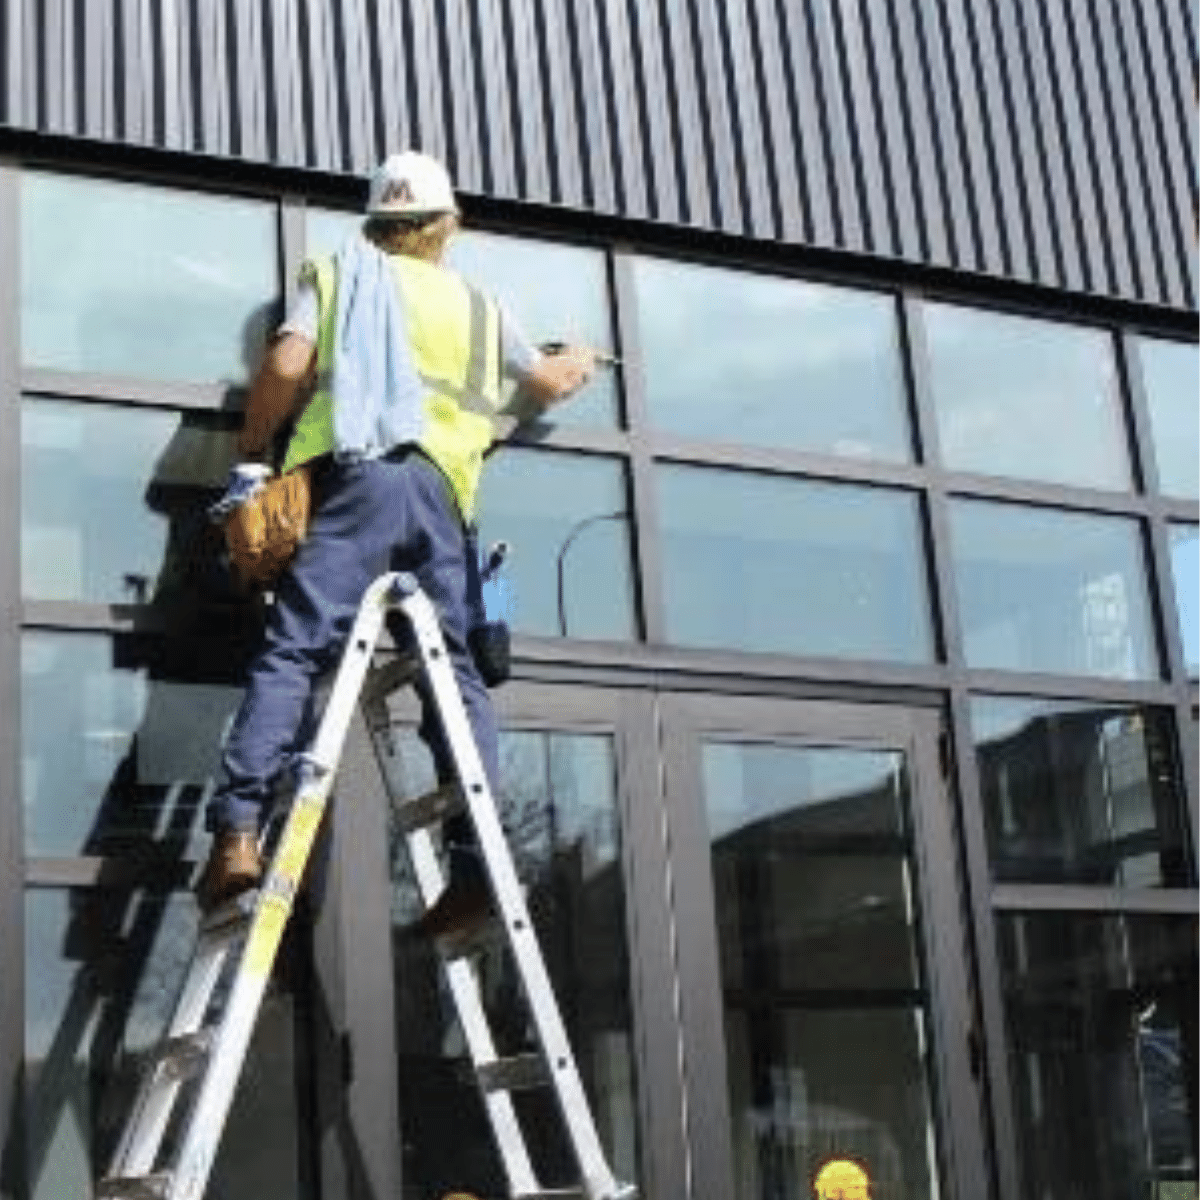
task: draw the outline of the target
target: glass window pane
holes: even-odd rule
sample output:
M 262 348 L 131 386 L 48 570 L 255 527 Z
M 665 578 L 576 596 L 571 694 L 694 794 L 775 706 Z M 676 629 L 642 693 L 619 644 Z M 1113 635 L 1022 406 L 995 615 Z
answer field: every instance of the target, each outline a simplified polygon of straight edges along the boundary
M 1173 716 L 1168 710 L 1024 699 L 977 699 L 972 702 L 972 720 L 994 876 L 1001 881 L 1090 883 L 1129 887 L 1187 886 L 1193 878 L 1188 862 L 1184 792 L 1175 747 Z
M 265 332 L 277 314 L 278 286 L 276 211 L 274 204 L 142 185 L 30 172 L 22 173 L 22 337 L 24 366 L 201 382 L 242 382 L 258 363 Z
M 501 814 L 560 1007 L 610 1163 L 618 1178 L 639 1178 L 637 1076 L 614 749 L 609 735 L 506 730 L 501 735 Z M 435 961 L 401 931 L 423 911 L 399 830 L 392 838 L 393 918 L 396 929 L 396 1019 L 400 1105 L 404 1125 L 405 1181 L 430 1197 L 457 1190 L 485 1196 L 507 1194 L 475 1084 L 462 1068 L 465 1054 Z M 548 1092 L 519 1096 L 516 1106 L 538 1175 L 547 1187 L 578 1181 L 578 1172 Z M 481 980 L 500 1054 L 529 1048 L 526 1011 L 507 954 L 482 959 Z M 417 796 L 433 785 L 429 757 L 408 728 L 394 728 L 377 736 L 376 746 L 395 796 Z
M 1170 525 L 1170 548 L 1176 608 L 1180 623 L 1185 663 L 1191 676 L 1200 675 L 1200 526 L 1180 523 Z
M 163 1032 L 194 943 L 197 911 L 190 896 L 130 892 L 39 890 L 26 892 L 26 1158 L 33 1200 L 62 1200 L 93 1195 L 92 1183 L 110 1159 L 132 1106 L 139 1079 L 138 1063 L 130 1053 L 151 1047 Z M 206 1195 L 214 1197 L 265 1196 L 304 1198 L 298 1171 L 299 1142 L 293 999 L 278 972 L 264 1002 Z M 163 1154 L 171 1155 L 175 1137 L 169 1130 Z
M 943 461 L 951 469 L 1103 488 L 1127 488 L 1131 481 L 1110 341 L 1106 333 L 1051 322 L 941 305 L 927 305 L 924 314 L 930 380 Z
M 631 566 L 628 502 L 623 467 L 617 460 L 509 448 L 489 461 L 482 480 L 480 529 L 481 546 L 486 547 L 501 539 L 510 543 L 513 551 L 498 577 L 485 586 L 485 604 L 492 615 L 505 615 L 517 632 L 595 639 L 630 640 L 636 637 Z
M 1020 506 L 963 500 L 951 504 L 952 545 L 967 663 L 974 668 L 994 668 L 1133 679 L 1157 676 L 1159 663 L 1151 629 L 1143 549 L 1136 521 Z
M 1177 343 L 1139 338 L 1136 345 L 1150 417 L 1153 448 L 1158 470 L 1160 489 L 1169 495 L 1195 499 L 1200 495 L 1200 456 L 1196 453 L 1200 439 L 1200 401 L 1197 394 L 1200 381 L 1200 351 L 1194 343 Z
M 912 458 L 899 353 L 894 301 L 886 296 L 730 270 L 639 258 L 633 268 L 645 389 L 650 418 L 658 427 L 690 438 L 788 448 L 849 457 L 902 461 Z
M 611 351 L 612 335 L 605 253 L 601 250 L 464 229 L 451 241 L 446 264 L 500 303 L 534 345 L 550 341 L 576 342 Z M 553 424 L 615 427 L 618 423 L 618 405 L 615 379 L 610 371 L 600 371 L 586 389 L 552 412 Z M 361 226 L 362 216 L 343 212 L 307 210 L 307 248 L 310 255 L 332 254 Z
M 104 635 L 28 632 L 22 642 L 22 752 L 26 853 L 31 856 L 116 855 L 136 854 L 164 862 L 198 857 L 203 845 L 202 810 L 218 773 L 221 738 L 240 700 L 241 690 L 221 684 L 166 679 L 137 639 L 112 639 Z
M 217 583 L 198 575 L 216 573 L 220 539 L 203 512 L 204 489 L 219 488 L 235 455 L 235 433 L 218 425 L 219 417 L 198 413 L 182 414 L 93 403 L 25 400 L 22 410 L 22 592 L 27 599 L 139 604 L 194 593 L 197 586 Z
M 657 471 L 668 635 L 672 641 L 688 645 L 792 654 L 908 661 L 928 661 L 934 654 L 917 499 L 908 493 L 772 477 L 753 473 L 664 466 Z
M 904 758 L 898 752 L 712 742 L 702 744 L 702 783 L 711 837 L 737 1193 L 743 1199 L 809 1200 L 811 1181 L 823 1159 L 838 1151 L 865 1164 L 878 1194 L 935 1200 L 938 1190 L 928 1054 L 928 1004 L 918 951 L 912 844 L 908 831 L 909 784 Z
M 1197 1193 L 1195 1081 L 1197 1066 L 1197 988 L 1196 921 L 1186 917 L 1123 917 L 1060 913 L 1010 914 L 997 917 L 1008 1021 L 1009 1047 L 1024 1195 L 1055 1200 L 1128 1200 L 1132 1197 L 1194 1197 Z

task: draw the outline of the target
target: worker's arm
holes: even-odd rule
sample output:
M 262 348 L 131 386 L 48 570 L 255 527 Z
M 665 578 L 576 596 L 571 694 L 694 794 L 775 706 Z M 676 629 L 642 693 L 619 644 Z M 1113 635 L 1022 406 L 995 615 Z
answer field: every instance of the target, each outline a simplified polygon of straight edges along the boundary
M 259 460 L 269 451 L 273 437 L 283 424 L 295 414 L 301 394 L 301 388 L 315 363 L 315 345 L 310 339 L 296 332 L 286 332 L 271 345 L 252 384 L 245 412 L 243 427 L 238 438 L 238 455 L 245 460 Z

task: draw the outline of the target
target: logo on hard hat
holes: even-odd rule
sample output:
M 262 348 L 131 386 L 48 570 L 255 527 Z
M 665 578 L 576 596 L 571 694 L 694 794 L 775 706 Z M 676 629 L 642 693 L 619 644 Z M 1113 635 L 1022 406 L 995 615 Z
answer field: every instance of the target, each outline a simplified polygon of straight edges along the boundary
M 815 1200 L 870 1200 L 871 1179 L 864 1165 L 850 1158 L 840 1157 L 826 1161 L 817 1172 L 813 1180 L 812 1187 Z

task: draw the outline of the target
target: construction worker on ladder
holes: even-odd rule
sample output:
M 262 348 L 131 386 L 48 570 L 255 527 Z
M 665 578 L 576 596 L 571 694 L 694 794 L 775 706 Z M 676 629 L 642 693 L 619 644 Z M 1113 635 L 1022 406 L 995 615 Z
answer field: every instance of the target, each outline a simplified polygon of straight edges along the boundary
M 483 457 L 503 423 L 532 416 L 577 391 L 593 374 L 597 354 L 583 347 L 557 346 L 552 354 L 537 351 L 503 310 L 440 264 L 460 215 L 447 171 L 439 162 L 418 152 L 389 156 L 373 173 L 364 228 L 333 257 L 304 264 L 297 298 L 253 382 L 238 447 L 245 460 L 263 459 L 285 422 L 296 419 L 281 470 L 308 469 L 312 493 L 312 522 L 296 557 L 277 585 L 263 646 L 250 667 L 248 687 L 224 748 L 224 778 L 207 812 L 214 843 L 197 887 L 201 905 L 208 910 L 259 884 L 263 871 L 258 842 L 274 787 L 311 730 L 313 682 L 337 663 L 367 583 L 389 568 L 411 572 L 436 606 L 477 746 L 493 786 L 498 774 L 497 730 L 490 699 L 469 649 L 468 634 L 482 618 L 479 560 L 471 530 Z M 451 883 L 421 921 L 421 932 L 435 936 L 485 911 L 487 883 L 475 856 L 468 819 L 447 822 Z M 252 493 L 265 472 L 252 460 L 234 468 L 217 512 L 227 513 Z M 420 731 L 432 752 L 441 783 L 453 780 L 453 764 L 430 702 Z M 501 412 L 506 379 L 518 384 L 517 399 Z M 301 413 L 308 380 L 316 387 Z

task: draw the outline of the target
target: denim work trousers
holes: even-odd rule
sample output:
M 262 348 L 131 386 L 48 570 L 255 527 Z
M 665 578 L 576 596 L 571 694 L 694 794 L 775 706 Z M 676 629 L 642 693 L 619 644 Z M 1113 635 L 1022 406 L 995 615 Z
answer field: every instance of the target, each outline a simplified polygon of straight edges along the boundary
M 267 623 L 265 645 L 252 664 L 247 690 L 230 732 L 223 757 L 225 779 L 207 811 L 210 830 L 258 830 L 267 816 L 275 782 L 316 733 L 311 701 L 316 678 L 337 665 L 364 592 L 371 581 L 389 568 L 413 573 L 436 608 L 484 767 L 493 783 L 498 777 L 497 731 L 490 699 L 467 648 L 467 632 L 483 618 L 478 556 L 473 538 L 466 535 L 447 484 L 437 467 L 413 449 L 381 459 L 325 465 L 313 473 L 315 515 L 295 561 L 282 578 Z M 432 752 L 440 782 L 453 780 L 454 768 L 431 697 L 422 692 L 424 715 L 420 733 Z

